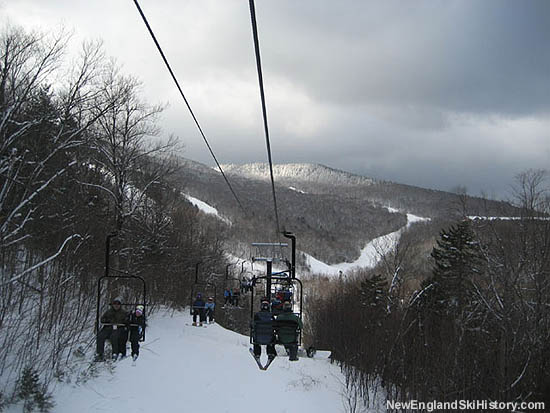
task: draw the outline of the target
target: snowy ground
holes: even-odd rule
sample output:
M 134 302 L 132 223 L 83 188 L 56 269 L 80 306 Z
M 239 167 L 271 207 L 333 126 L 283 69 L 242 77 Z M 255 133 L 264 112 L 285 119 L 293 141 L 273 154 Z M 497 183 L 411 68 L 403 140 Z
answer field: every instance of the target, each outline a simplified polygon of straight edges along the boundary
M 250 354 L 248 337 L 227 330 L 214 323 L 205 328 L 190 326 L 190 316 L 186 313 L 157 314 L 149 320 L 150 326 L 147 331 L 147 342 L 142 345 L 141 356 L 134 367 L 129 358 L 115 363 L 114 371 L 110 372 L 102 362 L 99 376 L 79 385 L 59 384 L 54 391 L 56 406 L 53 411 L 57 413 L 113 412 L 152 413 L 192 412 L 241 413 L 260 411 L 264 413 L 296 413 L 345 412 L 343 405 L 343 378 L 338 367 L 329 363 L 328 352 L 319 352 L 314 359 L 302 358 L 297 362 L 289 362 L 287 357 L 278 357 L 267 371 L 260 371 Z M 21 412 L 21 407 L 11 407 L 7 413 Z

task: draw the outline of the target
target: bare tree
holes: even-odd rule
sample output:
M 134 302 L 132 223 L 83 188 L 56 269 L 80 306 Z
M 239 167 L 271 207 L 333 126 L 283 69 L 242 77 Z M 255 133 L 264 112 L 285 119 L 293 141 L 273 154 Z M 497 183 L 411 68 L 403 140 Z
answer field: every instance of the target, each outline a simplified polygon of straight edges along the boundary
M 548 206 L 547 202 L 549 194 L 549 188 L 545 184 L 548 178 L 548 171 L 544 169 L 530 169 L 520 173 L 515 176 L 515 183 L 512 187 L 512 191 L 516 202 L 527 216 L 532 216 L 545 211 Z
M 139 98 L 139 84 L 134 78 L 121 76 L 113 63 L 106 64 L 100 42 L 84 44 L 78 61 L 67 63 L 62 56 L 68 37 L 62 33 L 54 36 L 30 33 L 8 28 L 0 37 L 0 345 L 0 375 L 4 386 L 0 392 L 9 396 L 20 373 L 30 363 L 47 383 L 54 376 L 63 377 L 65 367 L 75 354 L 85 355 L 93 346 L 93 317 L 95 306 L 96 274 L 102 274 L 105 233 L 113 229 L 122 229 L 123 240 L 116 247 L 128 266 L 148 280 L 148 304 L 160 303 L 178 306 L 186 304 L 189 271 L 187 267 L 208 255 L 208 269 L 223 268 L 223 233 L 216 227 L 210 227 L 201 221 L 200 214 L 182 197 L 182 187 L 165 179 L 178 167 L 169 155 L 175 147 L 173 137 L 164 142 L 156 142 L 159 131 L 155 123 L 162 107 L 148 105 Z
M 452 212 L 450 213 L 458 214 L 461 218 L 465 218 L 468 216 L 469 204 L 469 199 L 467 187 L 463 185 L 457 185 L 450 190 L 450 192 L 456 195 L 455 201 L 451 204 Z
M 100 102 L 97 106 L 98 118 L 94 133 L 94 147 L 95 153 L 92 160 L 95 166 L 99 166 L 107 175 L 111 185 L 102 187 L 112 199 L 114 210 L 114 228 L 118 230 L 122 229 L 125 219 L 133 214 L 145 195 L 149 187 L 173 170 L 174 164 L 166 161 L 169 154 L 176 149 L 176 140 L 172 137 L 164 142 L 158 140 L 159 129 L 156 123 L 159 115 L 164 109 L 160 106 L 151 106 L 143 102 L 139 96 L 140 83 L 134 77 L 121 75 L 115 64 L 111 63 L 105 73 L 103 81 L 104 85 L 98 98 Z M 137 180 L 142 180 L 143 175 L 136 174 L 148 157 L 157 156 L 156 169 L 149 168 L 147 182 L 139 182 L 139 188 Z M 107 110 L 103 111 L 103 106 L 107 105 Z
M 63 31 L 55 35 L 32 33 L 28 34 L 19 29 L 8 28 L 0 37 L 1 50 L 0 63 L 0 175 L 3 179 L 0 183 L 0 248 L 14 247 L 29 237 L 26 227 L 39 216 L 45 193 L 60 177 L 77 164 L 77 160 L 65 154 L 82 144 L 85 133 L 95 119 L 91 113 L 94 82 L 102 55 L 100 44 L 90 44 L 85 46 L 79 62 L 75 62 L 71 72 L 63 76 L 65 82 L 59 95 L 51 92 L 47 82 L 54 78 L 60 69 L 62 56 L 69 38 Z M 5 284 L 21 279 L 24 274 L 36 269 L 53 259 L 78 234 L 71 234 L 61 242 L 59 251 L 20 274 L 14 274 L 0 282 Z
M 25 119 L 23 113 L 30 104 L 38 88 L 56 69 L 65 45 L 65 39 L 61 36 L 51 39 L 49 43 L 45 43 L 45 36 L 36 34 L 27 34 L 19 29 L 8 30 L 0 38 L 2 55 L 0 57 L 0 173 L 3 179 L 0 195 L 0 207 L 2 211 L 0 226 L 0 245 L 5 246 L 16 243 L 25 238 L 23 231 L 26 224 L 31 218 L 34 209 L 28 207 L 33 198 L 56 178 L 55 174 L 42 182 L 41 186 L 35 187 L 22 177 L 23 168 L 29 165 L 29 156 L 20 143 L 31 128 L 39 123 L 41 119 Z M 34 171 L 27 173 L 31 178 L 39 176 L 44 163 L 42 161 L 37 164 Z
M 103 55 L 99 43 L 84 44 L 80 57 L 65 72 L 62 59 L 70 36 L 62 31 L 56 34 L 28 33 L 18 28 L 6 27 L 0 35 L 0 289 L 0 339 L 3 350 L 0 360 L 0 373 L 9 383 L 26 364 L 32 362 L 40 372 L 45 372 L 51 377 L 59 361 L 84 330 L 82 325 L 90 311 L 90 301 L 75 274 L 74 264 L 61 259 L 69 247 L 76 251 L 87 236 L 79 231 L 71 220 L 73 214 L 61 203 L 58 209 L 51 201 L 53 197 L 63 197 L 67 192 L 65 187 L 79 165 L 78 150 L 86 142 L 90 127 L 95 121 L 92 108 L 95 104 L 96 82 Z M 76 296 L 78 304 L 68 316 L 65 307 Z M 41 353 L 43 342 L 48 342 L 51 352 Z M 38 245 L 43 238 L 47 238 L 45 245 Z

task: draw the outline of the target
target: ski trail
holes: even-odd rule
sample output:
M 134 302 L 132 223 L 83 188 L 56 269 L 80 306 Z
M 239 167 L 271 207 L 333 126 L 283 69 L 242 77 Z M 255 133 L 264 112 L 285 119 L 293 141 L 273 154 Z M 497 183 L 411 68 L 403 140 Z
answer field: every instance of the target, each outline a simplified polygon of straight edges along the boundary
M 216 324 L 203 328 L 187 326 L 191 322 L 189 314 L 177 313 L 172 317 L 166 313 L 151 316 L 147 333 L 148 341 L 142 345 L 140 356 L 134 367 L 130 358 L 115 363 L 115 371 L 111 375 L 103 365 L 100 376 L 81 385 L 59 385 L 55 392 L 55 413 L 115 412 L 150 413 L 193 412 L 215 412 L 240 413 L 260 410 L 264 413 L 325 412 L 343 412 L 341 395 L 343 378 L 338 367 L 329 363 L 327 351 L 313 359 L 302 358 L 297 362 L 289 362 L 287 357 L 279 357 L 273 362 L 268 371 L 259 371 L 248 350 L 250 346 L 248 337 L 227 330 Z M 263 353 L 262 363 L 267 357 Z
M 357 268 L 374 268 L 381 259 L 381 256 L 387 254 L 393 250 L 397 244 L 403 232 L 414 223 L 431 220 L 428 218 L 419 217 L 415 215 L 407 213 L 407 224 L 396 231 L 378 237 L 367 243 L 365 247 L 360 252 L 359 258 L 353 262 L 347 264 L 347 262 L 329 265 L 304 252 L 312 273 L 332 275 L 339 275 L 340 271 L 343 272 Z M 397 212 L 392 208 L 387 208 L 391 212 Z

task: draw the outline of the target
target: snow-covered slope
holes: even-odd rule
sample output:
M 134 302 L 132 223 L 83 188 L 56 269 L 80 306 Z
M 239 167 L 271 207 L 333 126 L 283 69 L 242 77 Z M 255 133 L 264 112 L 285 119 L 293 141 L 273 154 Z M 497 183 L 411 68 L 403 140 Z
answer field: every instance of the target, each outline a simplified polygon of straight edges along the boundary
M 511 217 L 499 216 L 468 216 L 469 219 L 474 220 L 485 220 L 492 221 L 496 220 L 507 221 L 518 221 L 522 219 L 524 219 L 524 217 L 516 216 Z M 539 217 L 532 217 L 532 219 L 537 220 L 547 221 L 550 220 L 550 218 L 542 216 L 537 216 Z
M 339 275 L 340 271 L 344 273 L 348 270 L 356 268 L 373 268 L 380 260 L 382 256 L 392 251 L 396 246 L 403 231 L 415 222 L 422 222 L 430 219 L 416 216 L 412 214 L 407 214 L 407 225 L 396 231 L 379 237 L 371 241 L 362 249 L 359 257 L 356 261 L 349 263 L 342 263 L 330 265 L 322 262 L 307 254 L 305 254 L 312 273 L 332 275 Z M 392 212 L 399 212 L 392 208 L 387 208 Z
M 231 226 L 231 221 L 227 218 L 220 214 L 218 210 L 205 202 L 197 198 L 191 196 L 187 194 L 183 194 L 189 201 L 203 212 L 207 214 L 210 214 L 215 216 L 222 221 Z
M 167 312 L 150 317 L 146 343 L 142 344 L 141 354 L 135 366 L 127 359 L 117 362 L 113 373 L 109 372 L 105 365 L 101 364 L 99 376 L 80 385 L 59 384 L 54 392 L 56 413 L 116 412 L 175 413 L 185 412 L 216 413 L 243 413 L 260 411 L 264 413 L 296 413 L 344 412 L 342 396 L 343 378 L 338 367 L 328 362 L 328 352 L 318 352 L 314 359 L 302 358 L 297 362 L 290 362 L 287 357 L 278 357 L 266 372 L 259 370 L 250 354 L 248 337 L 227 330 L 216 324 L 203 328 L 190 326 L 190 315 L 176 312 L 172 317 Z M 20 411 L 20 407 L 12 407 L 9 413 Z M 281 347 L 279 354 L 285 353 Z

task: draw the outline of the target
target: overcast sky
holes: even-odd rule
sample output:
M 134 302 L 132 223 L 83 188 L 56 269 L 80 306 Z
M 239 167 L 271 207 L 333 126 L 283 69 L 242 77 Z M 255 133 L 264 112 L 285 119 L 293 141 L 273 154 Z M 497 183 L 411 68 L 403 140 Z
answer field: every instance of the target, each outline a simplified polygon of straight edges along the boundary
M 385 180 L 444 190 L 463 184 L 473 196 L 483 191 L 494 197 L 506 197 L 515 174 L 529 168 L 550 168 L 550 0 L 458 0 L 402 1 L 332 0 L 255 0 L 274 163 L 313 162 Z M 248 3 L 244 0 L 140 0 L 140 4 L 166 54 L 221 164 L 267 161 Z M 132 0 L 0 0 L 0 20 L 27 27 L 47 30 L 64 25 L 74 30 L 74 45 L 85 39 L 102 38 L 108 54 L 115 57 L 126 72 L 143 80 L 143 92 L 149 103 L 169 103 L 162 118 L 163 133 L 178 135 L 185 145 L 184 156 L 213 166 L 213 162 L 146 29 Z

